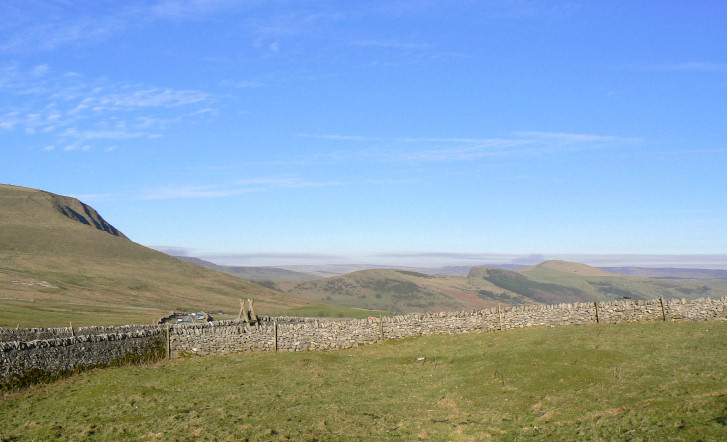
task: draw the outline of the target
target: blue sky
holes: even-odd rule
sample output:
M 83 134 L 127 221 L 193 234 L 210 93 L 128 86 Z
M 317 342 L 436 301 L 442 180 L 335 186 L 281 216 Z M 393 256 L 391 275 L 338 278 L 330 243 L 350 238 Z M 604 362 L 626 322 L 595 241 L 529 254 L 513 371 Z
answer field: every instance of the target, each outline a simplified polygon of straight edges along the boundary
M 622 256 L 691 255 L 703 265 L 722 266 L 727 255 L 727 2 L 719 1 L 341 1 L 128 0 L 124 2 L 27 0 L 0 3 L 0 181 L 80 197 L 135 241 L 145 245 L 239 265 L 363 262 L 416 265 L 471 264 L 522 257 Z

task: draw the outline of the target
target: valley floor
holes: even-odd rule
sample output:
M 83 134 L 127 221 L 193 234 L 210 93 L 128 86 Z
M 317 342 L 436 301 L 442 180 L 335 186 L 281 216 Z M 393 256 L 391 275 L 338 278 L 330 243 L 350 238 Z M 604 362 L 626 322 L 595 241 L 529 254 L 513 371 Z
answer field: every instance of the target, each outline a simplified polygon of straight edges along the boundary
M 25 390 L 0 393 L 0 440 L 87 439 L 147 439 L 296 440 L 387 439 L 425 440 L 527 439 L 651 439 L 720 440 L 727 436 L 727 321 L 692 323 L 662 322 L 519 329 L 500 333 L 437 336 L 402 340 L 328 353 L 242 353 L 226 356 L 179 359 L 150 366 L 133 366 L 92 371 L 48 385 L 35 386 Z

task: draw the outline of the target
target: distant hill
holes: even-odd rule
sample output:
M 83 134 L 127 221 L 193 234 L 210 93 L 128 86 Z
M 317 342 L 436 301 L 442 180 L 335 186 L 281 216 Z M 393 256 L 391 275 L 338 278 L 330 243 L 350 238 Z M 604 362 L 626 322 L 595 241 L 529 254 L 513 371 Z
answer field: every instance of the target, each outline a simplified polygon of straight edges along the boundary
M 469 280 L 483 279 L 497 286 L 527 298 L 538 303 L 549 304 L 583 302 L 592 300 L 593 298 L 589 293 L 580 289 L 563 285 L 545 282 L 541 282 L 530 279 L 521 273 L 499 268 L 473 268 L 468 275 Z
M 727 270 L 719 269 L 700 269 L 678 268 L 656 268 L 634 267 L 599 267 L 603 270 L 617 274 L 623 274 L 633 276 L 656 278 L 694 279 L 713 279 L 718 278 L 727 279 Z
M 610 277 L 616 275 L 607 271 L 594 267 L 579 263 L 559 260 L 548 260 L 533 266 L 522 269 L 522 273 L 536 273 L 539 269 L 549 270 L 581 276 L 606 276 Z
M 562 261 L 547 261 L 540 264 L 524 269 L 519 272 L 534 281 L 555 284 L 579 290 L 589 295 L 591 299 L 596 298 L 603 300 L 610 300 L 627 298 L 634 299 L 653 299 L 662 296 L 666 298 L 682 298 L 719 297 L 727 295 L 725 280 L 702 280 L 696 281 L 689 279 L 662 279 L 621 275 L 581 264 Z
M 100 216 L 94 209 L 76 199 L 39 190 L 9 185 L 0 185 L 0 299 L 0 325 L 27 324 L 33 317 L 60 324 L 71 319 L 75 323 L 100 323 L 147 322 L 172 310 L 238 313 L 240 298 L 254 298 L 258 312 L 308 304 L 295 296 L 281 293 L 235 277 L 183 262 L 133 242 Z
M 386 265 L 364 264 L 330 264 L 328 265 L 301 265 L 279 266 L 279 268 L 316 275 L 324 278 L 341 275 L 363 270 L 386 269 L 395 269 L 411 271 L 432 275 L 445 275 L 466 276 L 473 266 L 455 266 L 433 267 L 421 267 Z M 491 264 L 487 267 L 502 268 L 510 270 L 518 270 L 528 267 L 524 265 L 514 264 Z
M 218 271 L 236 276 L 240 278 L 252 280 L 274 280 L 305 281 L 319 279 L 322 277 L 312 274 L 293 271 L 275 267 L 226 266 L 217 264 L 194 257 L 182 256 L 174 256 L 179 260 Z

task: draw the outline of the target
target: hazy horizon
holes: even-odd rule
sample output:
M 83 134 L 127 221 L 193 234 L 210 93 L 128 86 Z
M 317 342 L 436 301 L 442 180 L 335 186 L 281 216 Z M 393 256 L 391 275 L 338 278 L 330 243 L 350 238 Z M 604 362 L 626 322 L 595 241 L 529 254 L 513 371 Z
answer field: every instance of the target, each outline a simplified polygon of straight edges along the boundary
M 261 267 L 332 266 L 361 265 L 392 266 L 419 268 L 436 268 L 452 266 L 519 265 L 528 266 L 533 265 L 549 260 L 561 260 L 581 263 L 597 267 L 632 267 L 711 269 L 727 269 L 727 255 L 635 255 L 551 254 L 529 254 L 525 255 L 503 254 L 487 254 L 427 253 L 375 255 L 359 257 L 287 253 L 265 254 L 256 253 L 242 254 L 199 254 L 192 250 L 177 247 L 149 246 L 157 250 L 173 256 L 199 258 L 219 265 Z

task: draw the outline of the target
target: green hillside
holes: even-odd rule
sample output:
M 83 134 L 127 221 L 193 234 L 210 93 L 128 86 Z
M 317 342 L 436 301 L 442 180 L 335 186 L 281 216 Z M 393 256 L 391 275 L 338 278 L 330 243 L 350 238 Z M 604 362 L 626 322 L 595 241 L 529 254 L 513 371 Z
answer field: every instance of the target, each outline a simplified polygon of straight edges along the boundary
M 636 299 L 673 298 L 681 298 L 694 299 L 704 297 L 718 298 L 727 295 L 725 287 L 720 285 L 719 280 L 667 279 L 648 278 L 615 274 L 581 264 L 558 261 L 547 261 L 534 266 L 524 269 L 519 272 L 531 280 L 543 283 L 555 284 L 571 288 L 587 294 L 591 299 L 612 300 L 625 298 Z
M 483 279 L 501 288 L 518 294 L 538 303 L 549 304 L 580 302 L 589 301 L 593 299 L 588 293 L 577 288 L 552 283 L 535 281 L 520 273 L 498 268 L 473 268 L 468 275 L 468 279 L 472 280 Z
M 202 310 L 235 314 L 239 311 L 239 298 L 255 298 L 258 314 L 270 309 L 301 306 L 307 303 L 293 296 L 268 289 L 248 281 L 183 262 L 161 253 L 132 242 L 88 206 L 75 199 L 33 189 L 0 184 L 0 326 L 67 325 L 69 320 L 77 324 L 115 324 L 133 322 L 149 322 L 173 310 Z

